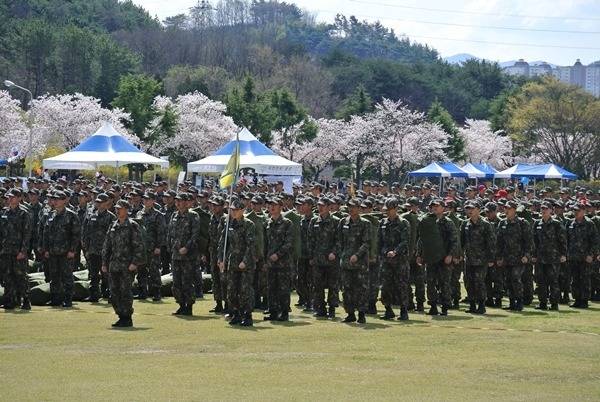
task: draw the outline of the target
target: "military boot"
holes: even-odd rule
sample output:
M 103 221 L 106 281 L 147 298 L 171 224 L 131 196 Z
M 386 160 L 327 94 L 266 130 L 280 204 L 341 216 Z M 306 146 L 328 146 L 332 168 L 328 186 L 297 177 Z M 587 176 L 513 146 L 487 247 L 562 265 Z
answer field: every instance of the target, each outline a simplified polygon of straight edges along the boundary
M 523 304 L 523 300 L 519 298 L 515 299 L 515 305 L 514 307 L 515 311 L 522 311 L 524 307 Z
M 459 298 L 456 298 L 453 300 L 452 309 L 458 310 L 460 306 L 460 302 Z
M 376 302 L 371 302 L 368 307 L 367 314 L 377 314 Z
M 120 325 L 117 326 L 119 327 L 131 327 L 133 326 L 132 317 L 130 316 L 124 316 L 122 320 Z
M 282 322 L 290 321 L 289 320 L 289 313 L 286 311 L 284 311 L 277 319 L 277 321 Z
M 408 305 L 408 310 L 410 311 L 414 311 L 415 309 L 415 303 L 411 300 Z
M 471 313 L 476 313 L 477 311 L 477 309 L 475 301 L 469 301 L 469 308 L 464 312 Z
M 537 310 L 547 310 L 548 308 L 547 303 L 545 302 L 540 302 L 540 304 L 536 307 L 534 308 Z
M 119 319 L 114 323 L 110 326 L 115 327 L 120 327 L 122 323 L 123 319 L 123 316 L 119 315 Z
M 65 308 L 70 308 L 72 307 L 72 303 L 71 298 L 65 298 L 65 299 L 62 304 L 62 307 Z
M 560 304 L 569 304 L 570 302 L 569 294 L 568 292 L 564 292 L 562 298 L 560 300 Z
M 218 314 L 222 312 L 223 310 L 222 302 L 219 300 L 217 300 L 216 303 L 215 307 L 213 309 L 209 310 L 209 312 Z
M 20 308 L 22 309 L 20 310 L 31 310 L 31 305 L 29 300 L 26 296 L 25 298 L 23 298 L 22 304 Z
M 492 297 L 488 297 L 485 302 L 484 305 L 487 307 L 494 307 L 494 301 Z
M 174 312 L 173 311 L 172 315 L 182 315 L 183 311 L 185 307 L 185 306 L 180 304 L 178 309 Z
M 422 302 L 417 302 L 417 304 L 416 311 L 422 313 L 424 312 L 424 303 Z
M 235 310 L 233 313 L 233 318 L 229 321 L 229 325 L 236 325 L 241 323 L 242 322 L 242 318 L 240 313 L 238 312 L 240 311 Z
M 324 307 L 321 307 L 317 309 L 313 315 L 313 316 L 318 317 L 327 317 L 327 312 L 326 312 Z
M 349 312 L 346 317 L 341 322 L 348 323 L 356 322 L 356 317 L 354 312 Z
M 509 306 L 501 308 L 504 310 L 515 310 L 516 300 L 517 299 L 510 298 L 509 301 Z
M 244 318 L 240 323 L 240 325 L 245 327 L 249 327 L 253 326 L 253 323 L 252 312 L 250 311 L 244 313 Z
M 550 309 L 548 310 L 555 311 L 559 311 L 559 307 L 558 303 L 551 303 Z
M 477 309 L 475 313 L 478 314 L 482 315 L 486 313 L 486 303 L 482 301 L 479 303 L 479 307 Z
M 192 316 L 193 314 L 193 304 L 188 304 L 190 305 L 186 305 L 184 310 L 182 311 L 182 315 L 188 316 Z
M 403 307 L 402 307 L 400 311 L 400 316 L 399 314 L 398 320 L 403 321 L 405 321 L 409 319 L 408 311 L 407 308 Z
M 364 312 L 359 312 L 357 322 L 361 324 L 365 324 L 366 322 L 366 316 Z
M 435 316 L 439 314 L 436 303 L 432 303 L 430 308 L 427 314 L 430 315 Z
M 313 312 L 312 302 L 306 302 L 304 307 L 303 312 L 309 312 L 307 313 Z
M 448 314 L 448 312 L 449 306 L 445 304 L 442 304 L 442 306 L 440 314 L 442 316 L 447 316 Z
M 328 316 L 330 319 L 334 319 L 336 316 L 335 307 L 329 307 Z
M 279 316 L 278 312 L 274 310 L 270 310 L 268 315 L 263 318 L 264 321 L 277 321 Z
M 395 316 L 395 315 L 391 306 L 386 305 L 385 308 L 385 313 L 379 317 L 384 320 L 389 320 L 394 318 Z

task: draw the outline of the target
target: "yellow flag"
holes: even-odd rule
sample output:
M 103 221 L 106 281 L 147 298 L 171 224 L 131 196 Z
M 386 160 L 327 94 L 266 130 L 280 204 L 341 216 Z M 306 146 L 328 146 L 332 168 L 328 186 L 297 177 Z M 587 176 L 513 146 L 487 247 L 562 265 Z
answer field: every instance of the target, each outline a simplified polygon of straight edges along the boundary
M 239 169 L 240 150 L 239 149 L 239 133 L 236 137 L 236 144 L 233 152 L 225 168 L 220 177 L 219 184 L 222 189 L 234 185 Z

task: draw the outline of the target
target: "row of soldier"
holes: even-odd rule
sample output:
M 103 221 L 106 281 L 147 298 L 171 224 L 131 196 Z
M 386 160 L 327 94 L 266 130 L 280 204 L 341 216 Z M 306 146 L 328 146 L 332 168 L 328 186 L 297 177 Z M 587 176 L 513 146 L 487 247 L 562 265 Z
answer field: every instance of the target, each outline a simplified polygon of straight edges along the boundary
M 179 306 L 176 315 L 191 315 L 196 297 L 202 294 L 202 270 L 212 273 L 214 312 L 227 314 L 230 324 L 253 325 L 252 312 L 255 308 L 266 309 L 265 320 L 289 321 L 291 291 L 296 288 L 299 298 L 298 305 L 320 317 L 335 318 L 341 289 L 346 322 L 366 323 L 366 314 L 376 314 L 379 297 L 386 311 L 380 318 L 394 319 L 394 306 L 400 307 L 398 319 L 407 320 L 409 310 L 423 311 L 427 300 L 430 315 L 448 315 L 448 310 L 459 307 L 461 295 L 461 274 L 467 293 L 468 313 L 484 314 L 487 307 L 502 307 L 502 297 L 509 296 L 508 309 L 519 311 L 533 302 L 534 293 L 538 294 L 539 308 L 557 310 L 559 303 L 568 303 L 570 294 L 576 299 L 572 307 L 586 308 L 590 299 L 598 296 L 598 228 L 600 220 L 593 194 L 571 196 L 568 190 L 560 190 L 560 200 L 534 198 L 529 191 L 520 199 L 511 187 L 483 192 L 467 187 L 464 200 L 450 187 L 446 199 L 435 198 L 431 185 L 371 192 L 369 186 L 348 199 L 335 193 L 324 193 L 321 185 L 294 189 L 294 195 L 281 192 L 263 193 L 261 188 L 239 188 L 230 200 L 209 188 L 199 191 L 186 181 L 177 192 L 166 189 L 166 183 L 117 185 L 108 181 L 95 188 L 78 179 L 68 188 L 67 183 L 32 182 L 26 193 L 8 182 L 2 218 L 2 271 L 0 277 L 6 289 L 4 307 L 30 309 L 26 274 L 28 257 L 33 253 L 46 272 L 53 306 L 72 307 L 73 270 L 83 252 L 89 274 L 91 303 L 108 296 L 119 318 L 114 326 L 131 326 L 133 309 L 132 280 L 137 276 L 138 298 L 160 300 L 161 273 L 170 268 L 173 276 L 173 293 Z

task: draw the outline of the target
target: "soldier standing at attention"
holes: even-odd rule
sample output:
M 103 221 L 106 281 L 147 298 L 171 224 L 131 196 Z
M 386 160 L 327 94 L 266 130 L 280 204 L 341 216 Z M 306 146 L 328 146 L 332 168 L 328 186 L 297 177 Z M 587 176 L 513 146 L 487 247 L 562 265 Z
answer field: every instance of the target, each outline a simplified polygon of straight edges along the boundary
M 209 263 L 208 251 L 210 214 L 206 208 L 208 193 L 203 191 L 198 195 L 199 206 L 190 209 L 198 215 L 198 232 L 196 260 L 194 264 L 195 268 L 195 276 L 194 281 L 195 297 L 201 299 L 204 297 L 203 292 L 203 271 Z
M 314 296 L 312 267 L 310 264 L 310 252 L 309 231 L 310 223 L 313 217 L 313 200 L 309 197 L 304 198 L 300 198 L 296 201 L 298 208 L 302 215 L 300 226 L 301 250 L 300 256 L 298 260 L 298 268 L 297 291 L 300 299 L 304 300 L 304 311 L 308 312 L 312 312 L 313 308 L 313 300 Z
M 294 252 L 294 247 L 293 242 L 294 238 L 293 225 L 289 219 L 283 217 L 281 213 L 282 207 L 282 203 L 280 199 L 275 197 L 268 200 L 268 206 L 270 217 L 266 229 L 266 253 L 268 272 L 269 315 L 264 318 L 265 320 L 276 321 L 288 321 L 289 317 L 291 282 L 292 267 Z
M 254 242 L 255 229 L 253 222 L 244 217 L 244 205 L 239 199 L 235 199 L 230 202 L 230 221 L 227 230 L 227 240 L 225 245 L 225 229 L 219 240 L 219 268 L 221 272 L 227 271 L 227 287 L 228 303 L 232 313 L 232 318 L 229 322 L 230 325 L 253 326 L 252 314 L 254 303 L 254 289 L 253 285 L 255 264 L 254 254 L 256 249 Z M 223 262 L 223 255 L 226 256 Z
M 161 296 L 160 292 L 161 286 L 161 274 L 160 270 L 161 260 L 160 261 L 161 249 L 165 243 L 166 228 L 163 215 L 155 208 L 156 195 L 151 192 L 146 192 L 143 197 L 143 209 L 137 213 L 136 221 L 141 227 L 143 235 L 146 256 L 145 263 L 138 267 L 137 274 L 139 289 L 138 298 L 144 300 L 150 295 L 154 301 L 161 301 Z
M 224 308 L 223 303 L 227 301 L 226 292 L 227 283 L 225 276 L 225 271 L 221 271 L 218 266 L 219 256 L 219 244 L 222 228 L 224 200 L 219 197 L 213 197 L 209 202 L 209 208 L 211 215 L 209 225 L 209 257 L 210 261 L 209 265 L 213 283 L 212 289 L 214 298 L 216 305 L 210 312 L 220 314 L 224 312 Z
M 408 320 L 408 306 L 410 282 L 409 277 L 410 270 L 409 263 L 410 225 L 408 221 L 398 216 L 397 209 L 398 205 L 396 199 L 388 199 L 385 204 L 384 209 L 387 215 L 380 223 L 378 233 L 378 240 L 382 279 L 382 302 L 385 307 L 385 313 L 381 318 L 386 320 L 394 318 L 393 305 L 400 305 L 400 313 L 399 320 Z
M 63 191 L 56 191 L 54 195 L 54 210 L 48 217 L 44 231 L 43 243 L 44 256 L 47 260 L 50 280 L 51 306 L 72 307 L 73 275 L 74 258 L 80 243 L 80 231 L 81 227 L 76 213 L 70 209 L 66 208 L 68 197 Z
M 162 214 L 163 212 L 166 227 L 168 228 L 169 223 L 173 214 L 176 210 L 175 204 L 175 200 L 176 192 L 172 190 L 169 190 L 163 193 L 163 201 Z M 161 267 L 162 265 L 161 273 L 164 275 L 170 273 L 171 254 L 169 248 L 165 245 L 161 251 Z
M 476 201 L 466 202 L 464 207 L 468 217 L 463 223 L 461 227 L 461 244 L 464 251 L 465 261 L 465 279 L 468 284 L 467 289 L 470 307 L 466 312 L 477 314 L 485 314 L 486 290 L 486 281 L 487 269 L 492 266 L 495 260 L 496 242 L 494 229 L 490 223 L 481 218 L 480 213 L 480 204 Z
M 523 311 L 523 287 L 522 278 L 525 265 L 530 262 L 532 246 L 532 240 L 530 224 L 524 219 L 516 216 L 516 211 L 518 204 L 514 201 L 508 201 L 505 205 L 506 218 L 501 220 L 498 225 L 497 232 L 497 268 L 507 272 L 508 281 L 507 288 L 510 300 L 507 310 Z
M 410 197 L 404 207 L 408 210 L 400 216 L 407 220 L 410 225 L 411 237 L 409 245 L 409 257 L 410 271 L 409 280 L 415 285 L 415 289 L 414 293 L 416 300 L 416 311 L 420 312 L 424 312 L 425 292 L 425 271 L 423 266 L 419 265 L 416 261 L 417 239 L 419 223 L 419 200 L 415 197 Z M 412 286 L 409 289 L 409 311 L 412 311 L 415 307 L 413 297 Z
M 8 310 L 13 309 L 20 304 L 22 310 L 31 310 L 29 298 L 29 286 L 27 276 L 27 254 L 29 250 L 32 232 L 31 219 L 29 212 L 20 206 L 21 197 L 21 193 L 19 189 L 11 189 L 5 194 L 8 199 L 8 208 L 5 208 L 0 216 L 0 245 L 2 264 L 5 270 L 0 272 L 4 277 L 0 279 L 4 281 L 5 291 L 5 297 L 4 308 Z
M 102 283 L 102 295 L 108 295 L 108 274 L 101 274 L 102 258 L 102 249 L 107 232 L 110 227 L 116 218 L 114 214 L 107 210 L 109 202 L 109 197 L 105 194 L 99 194 L 95 200 L 96 210 L 86 218 L 83 225 L 82 238 L 82 245 L 87 263 L 88 273 L 88 277 L 90 281 L 90 302 L 98 302 L 101 294 L 100 284 Z
M 575 205 L 572 209 L 575 215 L 574 220 L 570 222 L 567 228 L 568 262 L 570 266 L 570 271 L 573 279 L 572 283 L 573 295 L 575 302 L 569 307 L 578 308 L 588 308 L 588 303 L 590 298 L 591 280 L 591 266 L 598 251 L 598 237 L 595 225 L 593 221 L 585 215 L 585 207 L 580 205 Z
M 370 222 L 360 216 L 360 201 L 351 198 L 348 203 L 349 216 L 341 220 L 338 225 L 337 249 L 339 254 L 341 269 L 344 308 L 347 314 L 343 322 L 348 323 L 357 321 L 355 313 L 358 309 L 358 322 L 362 324 L 366 323 L 365 313 L 368 307 L 368 264 L 370 241 L 371 226 Z
M 427 285 L 427 296 L 430 306 L 429 315 L 438 315 L 437 303 L 441 302 L 441 315 L 447 315 L 451 302 L 451 285 L 452 263 L 458 252 L 458 237 L 455 225 L 444 213 L 444 201 L 440 199 L 433 199 L 429 204 L 430 212 L 420 217 L 419 224 L 417 250 L 417 264 L 426 265 Z
M 265 201 L 259 196 L 254 196 L 251 200 L 251 211 L 245 214 L 245 217 L 254 223 L 255 231 L 255 239 L 256 251 L 254 255 L 256 262 L 256 267 L 254 275 L 254 292 L 255 300 L 254 307 L 264 311 L 268 305 L 267 277 L 267 273 L 265 265 L 265 239 L 266 217 L 262 210 L 262 206 Z
M 487 295 L 486 306 L 500 308 L 502 307 L 502 299 L 505 291 L 504 276 L 504 271 L 497 267 L 495 260 L 494 264 L 488 267 L 486 278 Z M 500 220 L 497 211 L 497 204 L 493 202 L 487 202 L 485 205 L 485 213 L 486 215 L 484 219 L 490 224 L 495 234 Z
M 324 317 L 335 318 L 335 310 L 339 303 L 339 279 L 340 273 L 338 261 L 336 253 L 336 231 L 338 227 L 339 220 L 329 212 L 331 201 L 323 196 L 317 203 L 318 211 L 318 215 L 312 219 L 309 228 L 309 247 L 310 263 L 312 267 L 314 291 L 313 305 L 316 317 Z M 325 289 L 328 288 L 327 300 L 327 304 L 329 308 L 327 313 L 325 307 Z
M 112 223 L 105 237 L 102 254 L 102 273 L 108 273 L 110 287 L 111 303 L 115 312 L 120 319 L 111 326 L 115 327 L 132 327 L 133 302 L 132 285 L 135 272 L 138 266 L 144 263 L 144 247 L 139 225 L 133 220 L 128 218 L 130 205 L 126 200 L 119 200 L 115 206 L 117 220 Z
M 172 258 L 171 268 L 173 275 L 173 294 L 180 307 L 173 315 L 182 315 L 191 316 L 193 305 L 195 301 L 194 286 L 194 267 L 195 257 L 197 250 L 197 241 L 199 237 L 198 230 L 199 232 L 198 215 L 194 212 L 189 210 L 189 205 L 192 198 L 186 193 L 180 193 L 175 197 L 177 210 L 172 216 L 168 230 L 168 238 L 167 242 Z
M 550 310 L 558 311 L 558 305 L 560 297 L 560 290 L 558 282 L 560 263 L 565 262 L 567 253 L 567 246 L 565 230 L 560 222 L 552 218 L 552 207 L 549 203 L 545 202 L 541 204 L 541 219 L 536 221 L 533 230 L 535 249 L 535 256 L 533 261 L 536 265 L 535 270 L 536 281 L 538 286 L 538 292 L 539 306 L 535 309 L 544 310 L 548 309 L 547 303 L 549 297 L 551 304 Z

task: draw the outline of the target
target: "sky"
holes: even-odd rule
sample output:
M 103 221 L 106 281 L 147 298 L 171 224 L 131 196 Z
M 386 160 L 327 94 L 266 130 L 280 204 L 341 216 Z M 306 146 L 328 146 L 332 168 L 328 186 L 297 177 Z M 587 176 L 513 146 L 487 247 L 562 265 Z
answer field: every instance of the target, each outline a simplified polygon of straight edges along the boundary
M 395 0 L 286 0 L 314 13 L 318 21 L 331 22 L 338 12 L 347 16 L 354 15 L 360 20 L 377 21 L 394 30 L 398 36 L 405 35 L 417 42 L 430 45 L 444 57 L 465 53 L 490 60 L 505 61 L 523 58 L 528 61 L 542 60 L 559 65 L 571 65 L 579 58 L 585 65 L 600 59 L 600 0 Z M 198 0 L 132 0 L 137 4 L 144 7 L 151 15 L 160 19 L 187 11 Z M 218 0 L 210 0 L 214 5 Z

